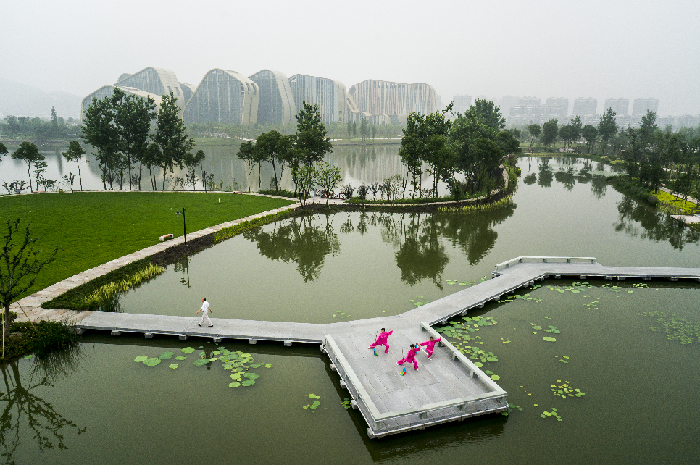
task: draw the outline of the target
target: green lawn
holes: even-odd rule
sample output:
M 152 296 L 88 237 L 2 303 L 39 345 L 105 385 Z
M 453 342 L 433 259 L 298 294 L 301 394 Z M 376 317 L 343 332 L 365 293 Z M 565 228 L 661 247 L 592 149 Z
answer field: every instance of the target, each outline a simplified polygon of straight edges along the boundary
M 227 193 L 120 192 L 93 192 L 87 193 L 40 194 L 0 197 L 0 241 L 6 233 L 7 220 L 21 218 L 21 231 L 29 223 L 32 236 L 38 238 L 37 245 L 43 249 L 51 249 L 55 246 L 63 247 L 56 260 L 42 271 L 30 293 L 34 292 L 83 271 L 157 243 L 160 235 L 171 233 L 177 237 L 183 235 L 183 218 L 174 213 L 184 207 L 186 211 L 187 230 L 191 232 L 293 203 L 287 200 Z

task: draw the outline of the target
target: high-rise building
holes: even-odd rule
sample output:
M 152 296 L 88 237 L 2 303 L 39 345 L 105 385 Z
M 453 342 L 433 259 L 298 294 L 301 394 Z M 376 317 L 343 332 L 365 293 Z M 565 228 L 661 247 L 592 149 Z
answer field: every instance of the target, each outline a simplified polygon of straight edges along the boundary
M 521 99 L 520 105 L 529 106 L 540 106 L 541 104 L 541 99 L 536 97 L 527 96 L 522 98 Z
M 633 109 L 632 114 L 636 117 L 640 117 L 646 115 L 647 111 L 651 111 L 657 114 L 658 108 L 659 100 L 654 98 L 647 98 L 649 99 L 642 98 L 638 98 L 633 101 Z
M 174 72 L 158 68 L 148 67 L 132 75 L 122 75 L 116 85 L 119 87 L 127 87 L 136 89 L 160 96 L 169 95 L 171 92 L 177 100 L 177 105 L 183 110 L 187 102 L 178 80 Z
M 514 107 L 519 107 L 523 106 L 522 99 L 521 97 L 513 96 L 507 95 L 509 96 L 504 96 L 501 100 L 499 108 L 502 115 L 505 116 L 511 115 L 512 112 L 515 111 L 514 115 L 515 117 L 515 113 L 522 114 L 522 109 L 513 110 Z
M 257 117 L 258 124 L 284 124 L 292 122 L 297 111 L 288 79 L 284 74 L 278 71 L 262 70 L 248 78 L 258 85 L 260 96 Z
M 337 122 L 343 122 L 348 120 L 346 100 L 347 101 L 346 89 L 343 83 L 326 78 L 298 74 L 289 78 L 289 83 L 294 102 L 297 109 L 301 109 L 304 102 L 318 105 L 321 118 L 324 123 Z
M 424 83 L 411 84 L 374 80 L 366 80 L 350 87 L 349 93 L 353 98 L 360 112 L 366 112 L 375 115 L 383 115 L 404 117 L 413 112 L 426 114 L 435 112 L 437 108 L 436 91 L 432 86 Z
M 214 69 L 207 73 L 190 99 L 184 111 L 183 118 L 185 123 L 198 122 L 218 122 L 222 123 L 247 125 L 256 123 L 257 119 L 260 96 L 258 85 L 248 78 L 234 71 Z
M 558 119 L 559 123 L 564 124 L 565 121 L 568 114 L 568 108 L 569 102 L 568 98 L 559 97 L 559 98 L 546 98 L 546 104 L 549 108 L 549 113 L 554 117 Z
M 462 114 L 466 113 L 469 109 L 471 105 L 472 101 L 472 97 L 469 95 L 455 95 L 452 100 L 453 105 L 452 112 L 454 113 L 458 113 Z
M 577 115 L 581 117 L 588 116 L 593 116 L 597 114 L 597 100 L 593 98 L 576 98 L 573 106 L 572 115 L 576 116 Z
M 609 98 L 605 100 L 603 111 L 604 114 L 610 108 L 619 116 L 623 116 L 628 115 L 629 107 L 629 100 L 624 98 L 614 99 Z

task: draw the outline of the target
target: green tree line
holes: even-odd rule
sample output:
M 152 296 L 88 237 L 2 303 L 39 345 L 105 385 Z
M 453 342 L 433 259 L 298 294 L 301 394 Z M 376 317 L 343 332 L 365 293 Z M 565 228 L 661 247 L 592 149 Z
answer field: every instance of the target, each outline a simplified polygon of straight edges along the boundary
M 424 174 L 432 177 L 431 195 L 437 197 L 439 180 L 448 183 L 453 197 L 459 199 L 465 194 L 488 193 L 502 184 L 504 176 L 500 167 L 507 155 L 520 153 L 519 141 L 511 130 L 505 130 L 505 120 L 502 116 L 499 108 L 490 101 L 478 99 L 464 114 L 457 113 L 452 121 L 446 116 L 451 113 L 452 103 L 444 110 L 429 114 L 411 113 L 408 118 L 407 125 L 403 132 L 399 154 L 411 177 L 414 194 L 423 192 L 419 189 Z

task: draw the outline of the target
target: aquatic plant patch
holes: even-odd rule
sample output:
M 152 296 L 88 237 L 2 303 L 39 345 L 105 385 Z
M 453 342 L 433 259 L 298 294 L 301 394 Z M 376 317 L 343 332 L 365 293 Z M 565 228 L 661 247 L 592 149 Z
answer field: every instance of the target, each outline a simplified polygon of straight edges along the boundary
M 552 417 L 557 419 L 557 421 L 563 421 L 562 417 L 559 414 L 556 408 L 553 408 L 549 411 L 543 411 L 541 415 L 542 418 L 545 418 Z
M 204 350 L 200 351 L 194 358 L 192 362 L 193 366 L 210 366 L 216 362 L 220 362 L 222 368 L 227 371 L 230 371 L 229 377 L 231 380 L 228 387 L 249 387 L 254 385 L 261 374 L 251 371 L 251 370 L 263 367 L 268 368 L 272 368 L 272 364 L 266 363 L 256 362 L 252 354 L 240 351 L 231 351 L 222 346 L 217 346 L 215 350 L 208 351 Z M 160 364 L 164 360 L 169 360 L 173 358 L 178 361 L 185 361 L 189 358 L 186 356 L 192 354 L 197 350 L 189 346 L 181 349 L 182 354 L 188 354 L 175 356 L 174 351 L 167 351 L 163 352 L 157 357 L 149 357 L 145 355 L 139 355 L 135 357 L 134 361 L 150 367 L 154 367 Z M 179 363 L 168 364 L 168 368 L 175 370 L 181 367 Z M 199 349 L 203 349 L 202 345 Z
M 639 312 L 639 315 L 656 319 L 655 320 L 658 325 L 650 327 L 651 331 L 666 333 L 668 340 L 677 340 L 681 344 L 689 344 L 693 342 L 700 342 L 700 322 L 689 321 L 674 314 L 668 315 L 660 311 Z
M 307 395 L 309 399 L 314 399 L 312 403 L 303 406 L 302 408 L 306 410 L 306 409 L 314 411 L 321 405 L 320 399 L 321 397 L 312 393 L 311 393 Z
M 580 389 L 574 387 L 570 385 L 569 381 L 565 381 L 557 380 L 556 382 L 560 384 L 551 384 L 551 390 L 555 396 L 559 396 L 563 399 L 575 397 L 581 397 L 585 395 L 585 393 L 581 392 Z
M 124 293 L 136 288 L 142 284 L 165 272 L 166 271 L 164 267 L 159 266 L 148 263 L 146 266 L 133 273 L 128 277 L 115 282 L 110 282 L 102 286 L 83 298 L 79 305 L 83 309 L 106 311 L 115 311 L 115 308 L 110 308 L 109 304 L 116 295 Z

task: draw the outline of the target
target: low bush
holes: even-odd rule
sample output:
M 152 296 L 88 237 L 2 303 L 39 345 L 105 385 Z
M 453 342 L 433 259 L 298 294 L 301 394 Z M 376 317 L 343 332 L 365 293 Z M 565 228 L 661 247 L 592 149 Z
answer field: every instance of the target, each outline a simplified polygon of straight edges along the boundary
M 78 342 L 80 336 L 73 325 L 65 321 L 43 321 L 32 324 L 27 322 L 13 323 L 5 350 L 5 360 L 13 359 L 30 353 L 34 353 L 39 357 L 43 357 L 52 352 L 69 348 Z

